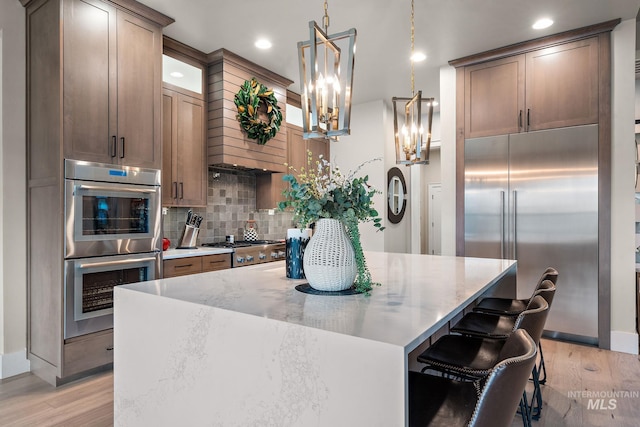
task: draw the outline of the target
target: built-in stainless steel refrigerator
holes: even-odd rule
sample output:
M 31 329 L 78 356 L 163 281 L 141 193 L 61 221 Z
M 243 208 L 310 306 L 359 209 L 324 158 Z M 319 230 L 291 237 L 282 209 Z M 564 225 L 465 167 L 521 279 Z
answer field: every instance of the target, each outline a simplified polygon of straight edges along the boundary
M 598 335 L 598 125 L 590 125 L 465 140 L 465 256 L 518 259 L 517 285 L 519 298 L 528 298 L 545 268 L 551 266 L 559 271 L 557 290 L 545 329 L 550 335 L 596 344 Z

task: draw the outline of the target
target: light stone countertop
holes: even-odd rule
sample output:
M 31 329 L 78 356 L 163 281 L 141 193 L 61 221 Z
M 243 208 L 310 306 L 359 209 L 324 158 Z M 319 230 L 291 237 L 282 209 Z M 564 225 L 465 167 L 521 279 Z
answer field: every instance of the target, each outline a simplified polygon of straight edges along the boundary
M 203 247 L 199 247 L 194 249 L 170 249 L 163 251 L 162 255 L 164 260 L 200 256 L 220 254 L 228 253 L 232 253 L 234 249 L 226 248 Z
M 488 259 L 377 252 L 366 252 L 366 258 L 374 280 L 383 284 L 373 289 L 370 296 L 361 295 L 341 296 L 309 295 L 295 290 L 295 286 L 306 281 L 286 279 L 284 261 L 137 283 L 118 287 L 124 290 L 132 290 L 163 297 L 320 329 L 404 347 L 407 354 L 508 273 L 515 275 L 516 261 L 510 260 Z

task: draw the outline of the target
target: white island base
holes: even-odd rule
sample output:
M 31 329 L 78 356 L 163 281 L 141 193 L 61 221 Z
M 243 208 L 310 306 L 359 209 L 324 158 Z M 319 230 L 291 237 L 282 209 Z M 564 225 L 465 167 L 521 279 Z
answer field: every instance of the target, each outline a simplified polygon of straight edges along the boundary
M 515 261 L 370 252 L 366 254 L 374 279 L 383 284 L 370 295 L 332 296 L 302 294 L 293 288 L 304 281 L 285 279 L 284 262 L 280 262 L 115 287 L 114 364 L 114 420 L 116 426 L 401 426 L 406 425 L 408 354 L 481 295 L 503 286 L 509 296 L 515 296 Z

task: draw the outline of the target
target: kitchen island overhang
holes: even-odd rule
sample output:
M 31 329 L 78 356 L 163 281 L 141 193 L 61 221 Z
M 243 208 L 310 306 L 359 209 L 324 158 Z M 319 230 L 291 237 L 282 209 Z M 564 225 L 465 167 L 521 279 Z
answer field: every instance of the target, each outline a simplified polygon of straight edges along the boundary
M 371 295 L 331 296 L 302 294 L 293 288 L 304 280 L 286 280 L 284 262 L 141 283 L 117 288 L 115 310 L 114 401 L 116 425 L 173 425 L 187 421 L 191 425 L 404 425 L 406 421 L 406 376 L 409 353 L 482 295 L 501 292 L 503 296 L 515 296 L 516 261 L 369 252 L 366 256 L 374 279 L 383 285 L 373 290 Z

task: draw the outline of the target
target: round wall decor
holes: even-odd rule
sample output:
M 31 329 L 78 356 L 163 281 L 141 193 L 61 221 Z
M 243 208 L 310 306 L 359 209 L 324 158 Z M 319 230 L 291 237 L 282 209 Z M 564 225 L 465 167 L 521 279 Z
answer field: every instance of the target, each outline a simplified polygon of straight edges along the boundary
M 239 122 L 241 127 L 246 133 L 248 138 L 256 140 L 257 144 L 264 145 L 270 139 L 274 137 L 278 131 L 282 121 L 282 114 L 280 109 L 277 104 L 277 100 L 273 92 L 254 78 L 250 80 L 245 81 L 234 98 L 234 102 L 237 107 L 238 114 L 236 118 Z

